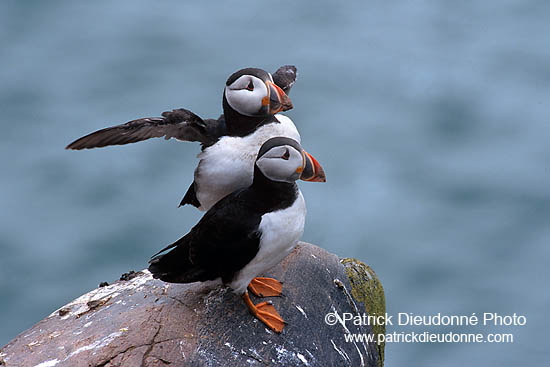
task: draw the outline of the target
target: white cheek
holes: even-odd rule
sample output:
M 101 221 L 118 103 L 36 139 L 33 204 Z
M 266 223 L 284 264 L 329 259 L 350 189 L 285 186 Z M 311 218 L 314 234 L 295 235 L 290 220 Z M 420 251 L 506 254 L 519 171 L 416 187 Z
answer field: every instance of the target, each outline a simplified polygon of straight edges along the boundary
M 281 182 L 294 182 L 297 178 L 296 169 L 301 166 L 302 160 L 300 155 L 300 158 L 291 157 L 289 160 L 284 160 L 271 158 L 259 159 L 256 163 L 264 175 L 271 180 Z
M 250 91 L 245 89 L 241 89 L 237 90 L 226 88 L 225 95 L 228 103 L 233 109 L 241 114 L 248 116 L 254 116 L 258 114 L 262 108 L 262 99 L 267 96 L 267 88 L 262 84 L 254 89 L 254 91 Z

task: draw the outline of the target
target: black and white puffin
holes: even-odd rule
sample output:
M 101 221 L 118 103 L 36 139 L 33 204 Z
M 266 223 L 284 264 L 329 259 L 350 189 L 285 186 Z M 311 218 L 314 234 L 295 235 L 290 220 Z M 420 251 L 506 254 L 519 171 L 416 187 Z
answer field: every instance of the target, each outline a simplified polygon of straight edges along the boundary
M 260 146 L 271 137 L 285 136 L 300 142 L 300 136 L 292 120 L 279 113 L 293 107 L 287 95 L 296 79 L 296 70 L 294 66 L 287 65 L 280 68 L 272 75 L 261 69 L 255 68 L 246 68 L 233 73 L 227 80 L 223 95 L 223 114 L 217 119 L 203 119 L 185 108 L 162 113 L 162 117 L 142 118 L 123 124 L 99 130 L 76 140 L 65 148 L 77 150 L 132 143 L 157 137 L 174 138 L 181 141 L 199 141 L 203 148 L 198 156 L 200 161 L 195 171 L 194 180 L 179 205 L 191 204 L 202 210 L 207 210 L 223 197 L 237 189 L 247 187 L 252 183 L 254 162 Z
M 152 257 L 149 268 L 154 277 L 170 283 L 186 283 L 212 281 L 220 281 L 242 297 L 252 314 L 276 332 L 282 332 L 284 321 L 271 303 L 265 302 L 254 305 L 250 299 L 247 289 L 259 296 L 275 296 L 281 294 L 282 284 L 273 278 L 254 278 L 278 263 L 291 252 L 303 233 L 306 214 L 305 201 L 295 181 L 301 179 L 306 181 L 325 182 L 325 175 L 319 163 L 301 147 L 297 141 L 286 137 L 276 137 L 268 140 L 262 145 L 255 162 L 253 182 L 249 187 L 235 191 L 215 204 L 187 234 Z

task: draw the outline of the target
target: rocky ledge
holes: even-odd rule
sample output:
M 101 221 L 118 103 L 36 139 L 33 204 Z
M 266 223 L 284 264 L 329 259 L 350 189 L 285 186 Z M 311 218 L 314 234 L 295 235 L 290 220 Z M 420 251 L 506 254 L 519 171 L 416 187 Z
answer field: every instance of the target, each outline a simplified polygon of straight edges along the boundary
M 187 285 L 169 284 L 153 279 L 148 270 L 134 273 L 111 285 L 105 285 L 77 298 L 18 336 L 0 350 L 0 366 L 27 366 L 42 367 L 65 366 L 350 366 L 364 366 L 379 367 L 383 365 L 384 345 L 362 342 L 345 342 L 346 334 L 384 333 L 383 327 L 358 326 L 337 320 L 333 326 L 324 322 L 327 313 L 382 314 L 386 311 L 383 289 L 376 275 L 368 266 L 354 259 L 342 259 L 315 246 L 301 242 L 287 258 L 267 274 L 283 282 L 283 297 L 269 297 L 287 324 L 281 334 L 273 333 L 251 315 L 239 296 L 220 286 L 214 288 L 196 283 Z M 261 300 L 251 295 L 253 302 L 257 303 Z

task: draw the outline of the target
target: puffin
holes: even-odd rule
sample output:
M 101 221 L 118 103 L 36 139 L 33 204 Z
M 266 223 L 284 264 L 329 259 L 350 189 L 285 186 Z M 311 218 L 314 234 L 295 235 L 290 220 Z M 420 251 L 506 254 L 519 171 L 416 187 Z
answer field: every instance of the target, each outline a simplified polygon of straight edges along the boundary
M 304 198 L 295 181 L 299 179 L 314 182 L 326 182 L 326 177 L 322 168 L 315 158 L 305 151 L 297 141 L 286 137 L 275 137 L 267 140 L 261 147 L 255 159 L 253 181 L 248 187 L 236 191 L 223 198 L 210 208 L 193 228 L 184 236 L 155 254 L 150 260 L 148 269 L 156 279 L 171 283 L 208 282 L 212 284 L 221 283 L 240 295 L 251 313 L 273 331 L 280 333 L 284 327 L 284 321 L 271 302 L 252 303 L 247 290 L 260 297 L 281 295 L 282 284 L 274 278 L 256 277 L 276 265 L 290 253 L 303 233 L 306 215 L 306 207 Z
M 233 73 L 226 81 L 222 99 L 223 113 L 218 119 L 203 119 L 187 109 L 182 108 L 162 113 L 161 117 L 142 118 L 119 125 L 98 130 L 76 140 L 68 145 L 66 149 L 77 150 L 133 143 L 162 136 L 167 140 L 173 138 L 182 141 L 200 142 L 202 151 L 198 154 L 199 162 L 194 173 L 194 179 L 178 206 L 189 204 L 203 211 L 207 211 L 218 201 L 235 190 L 249 186 L 252 182 L 256 155 L 262 144 L 272 137 L 285 136 L 300 142 L 300 135 L 291 119 L 279 113 L 292 109 L 293 105 L 287 94 L 295 83 L 296 77 L 296 68 L 290 64 L 279 68 L 273 75 L 260 68 L 244 68 Z

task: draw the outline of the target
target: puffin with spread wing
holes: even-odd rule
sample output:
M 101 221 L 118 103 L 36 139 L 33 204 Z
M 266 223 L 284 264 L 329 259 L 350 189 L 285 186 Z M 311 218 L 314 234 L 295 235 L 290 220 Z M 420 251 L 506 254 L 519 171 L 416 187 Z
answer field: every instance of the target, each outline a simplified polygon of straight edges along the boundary
M 65 148 L 76 150 L 117 145 L 122 145 L 159 137 L 184 141 L 201 142 L 202 150 L 198 156 L 199 162 L 194 174 L 194 180 L 179 205 L 190 204 L 202 210 L 207 210 L 222 198 L 235 190 L 249 186 L 252 182 L 256 155 L 261 145 L 270 138 L 277 136 L 289 137 L 300 143 L 300 136 L 292 120 L 280 113 L 293 107 L 287 94 L 296 80 L 296 67 L 287 65 L 280 68 L 272 75 L 264 70 L 256 68 L 246 68 L 233 73 L 227 80 L 223 95 L 223 114 L 217 119 L 203 119 L 185 108 L 162 113 L 162 117 L 142 118 L 123 124 L 99 130 L 76 140 Z

